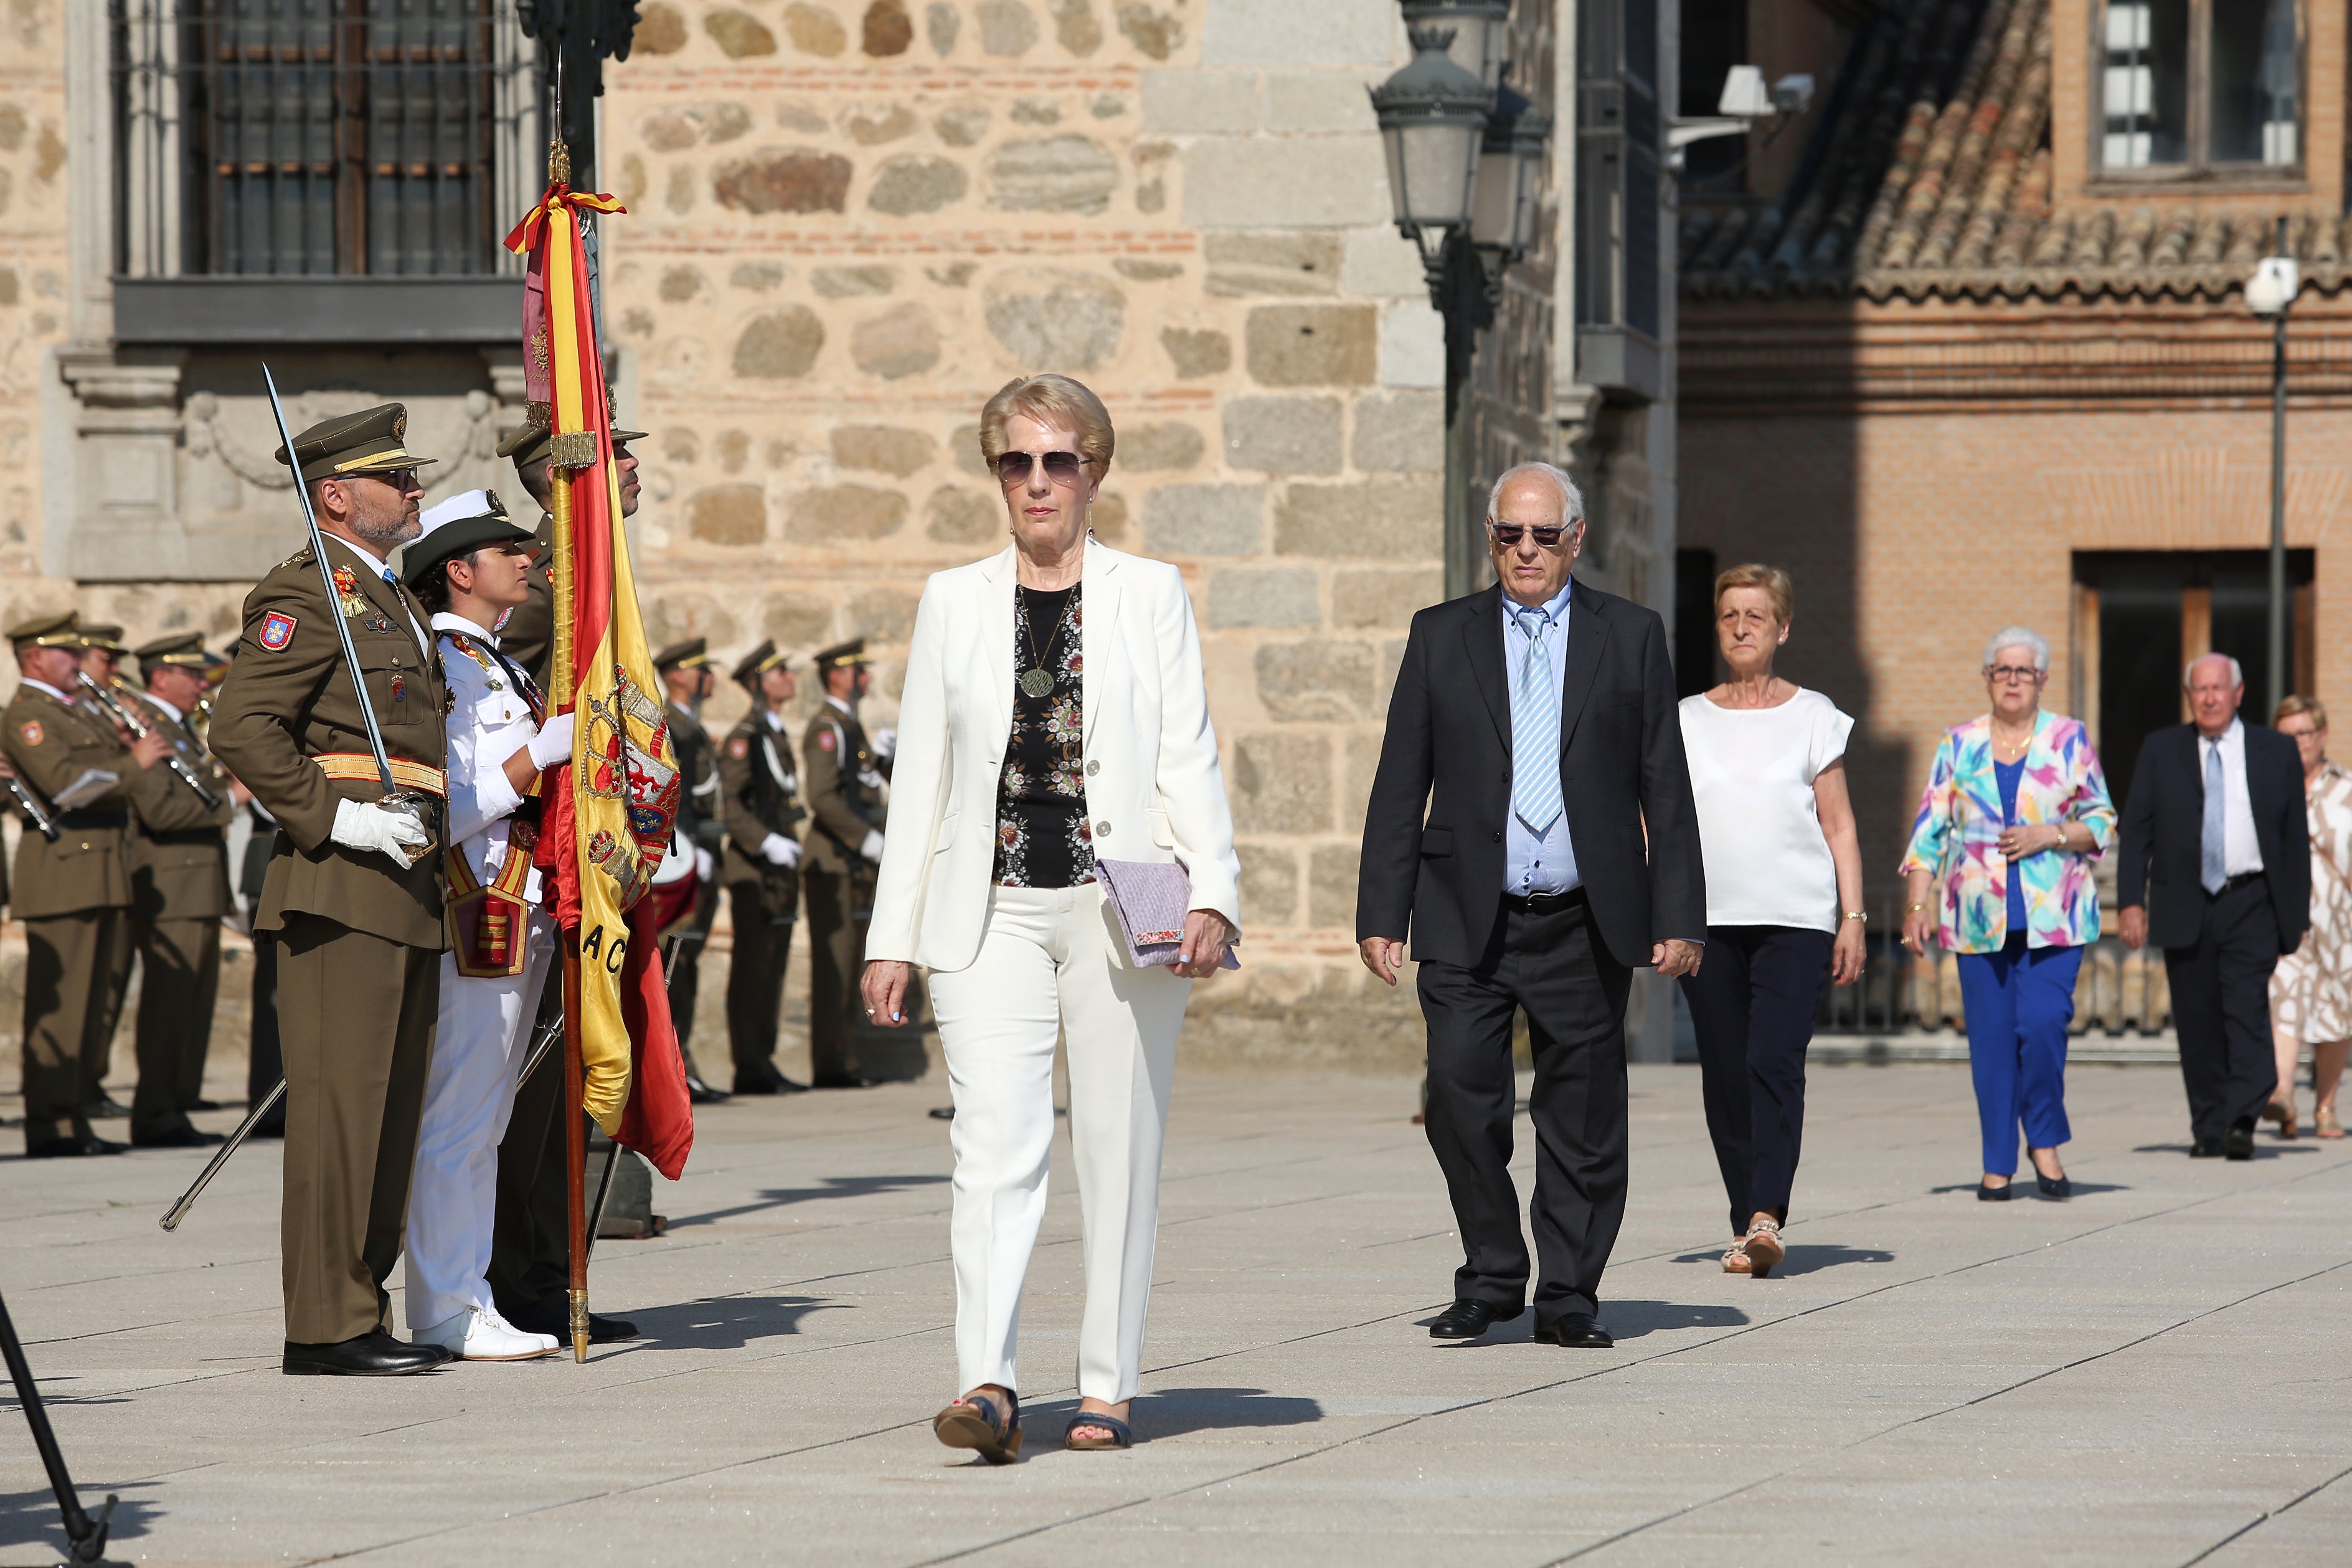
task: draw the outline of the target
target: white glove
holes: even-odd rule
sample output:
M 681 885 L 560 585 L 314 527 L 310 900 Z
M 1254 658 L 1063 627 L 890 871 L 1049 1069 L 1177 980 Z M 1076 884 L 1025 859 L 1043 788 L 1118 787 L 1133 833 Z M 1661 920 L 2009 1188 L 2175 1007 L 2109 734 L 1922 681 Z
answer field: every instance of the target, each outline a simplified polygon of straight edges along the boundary
M 877 865 L 883 857 L 885 840 L 882 834 L 876 830 L 870 830 L 859 849 L 860 857 Z
M 877 756 L 885 760 L 894 758 L 898 737 L 895 728 L 883 728 L 877 731 L 871 738 L 871 747 Z
M 569 763 L 572 759 L 577 712 L 567 712 L 551 719 L 529 742 L 528 748 L 532 763 L 541 770 Z
M 781 834 L 771 833 L 763 841 L 761 847 L 761 856 L 773 865 L 788 868 L 796 867 L 801 859 L 802 848 L 800 844 Z
M 698 877 L 705 883 L 715 879 L 716 860 L 711 852 L 706 848 L 698 847 L 695 851 L 695 865 Z
M 422 851 L 432 843 L 432 836 L 414 814 L 344 798 L 337 803 L 336 820 L 330 837 L 335 842 L 363 852 L 379 851 L 394 859 L 404 870 L 423 858 Z

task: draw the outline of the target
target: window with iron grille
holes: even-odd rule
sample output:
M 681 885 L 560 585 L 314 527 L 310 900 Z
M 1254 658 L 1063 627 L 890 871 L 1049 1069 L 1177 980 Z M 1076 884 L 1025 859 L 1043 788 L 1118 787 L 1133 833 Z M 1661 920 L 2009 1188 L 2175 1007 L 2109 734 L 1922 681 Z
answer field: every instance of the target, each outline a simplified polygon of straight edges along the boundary
M 530 111 L 530 49 L 518 30 L 511 0 L 109 0 L 116 100 L 116 274 L 131 278 L 273 276 L 466 276 L 512 269 L 499 241 L 528 200 L 524 121 Z

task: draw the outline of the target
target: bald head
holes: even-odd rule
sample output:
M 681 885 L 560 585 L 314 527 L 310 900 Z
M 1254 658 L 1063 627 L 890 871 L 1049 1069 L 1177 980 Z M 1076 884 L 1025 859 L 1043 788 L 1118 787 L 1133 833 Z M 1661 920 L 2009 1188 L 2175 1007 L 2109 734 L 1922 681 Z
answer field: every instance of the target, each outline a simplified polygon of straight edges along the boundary
M 2200 733 L 2210 738 L 2224 734 L 2237 716 L 2244 693 L 2242 671 L 2236 658 L 2225 654 L 2209 653 L 2190 661 L 2183 679 L 2193 719 Z

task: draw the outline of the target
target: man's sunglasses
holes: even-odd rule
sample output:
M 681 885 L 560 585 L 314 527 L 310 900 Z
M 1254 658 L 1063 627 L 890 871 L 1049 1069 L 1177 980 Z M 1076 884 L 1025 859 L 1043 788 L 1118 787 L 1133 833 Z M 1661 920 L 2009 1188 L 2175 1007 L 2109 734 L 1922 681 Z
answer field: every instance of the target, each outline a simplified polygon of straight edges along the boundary
M 1041 461 L 1047 479 L 1057 485 L 1075 485 L 1079 478 L 1086 462 L 1079 455 L 1066 450 L 1045 453 L 1039 460 L 1027 452 L 1009 451 L 1001 455 L 995 463 L 1001 484 L 1008 486 L 1024 482 L 1030 478 L 1034 461 Z
M 1531 532 L 1535 542 L 1540 548 L 1550 549 L 1558 547 L 1565 535 L 1572 531 L 1574 524 L 1545 525 L 1530 526 L 1498 522 L 1490 518 L 1487 521 L 1487 527 L 1494 541 L 1504 548 L 1514 548 L 1519 543 L 1523 534 Z

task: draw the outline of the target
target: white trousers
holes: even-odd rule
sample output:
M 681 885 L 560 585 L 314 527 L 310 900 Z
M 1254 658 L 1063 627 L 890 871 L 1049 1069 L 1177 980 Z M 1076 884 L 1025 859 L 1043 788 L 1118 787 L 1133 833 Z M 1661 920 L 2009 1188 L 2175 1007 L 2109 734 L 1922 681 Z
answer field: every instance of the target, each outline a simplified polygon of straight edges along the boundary
M 1133 968 L 1098 883 L 1063 889 L 994 888 L 977 961 L 961 972 L 931 973 L 929 983 L 954 1099 L 951 1247 L 957 1289 L 958 1393 L 991 1383 L 1018 1391 L 1016 1344 L 1021 1291 L 1046 1202 L 1049 1157 L 1054 1131 L 1053 1066 L 1057 1033 L 1066 1040 L 1070 1131 L 1082 1213 L 1086 1299 L 1078 1345 L 1077 1379 L 1080 1394 L 1117 1405 L 1137 1393 L 1156 1237 L 1160 1169 L 1176 1046 L 1192 984 L 1164 967 Z
M 405 1227 L 405 1314 L 412 1333 L 431 1328 L 467 1309 L 494 1305 L 486 1277 L 493 1243 L 498 1149 L 508 1125 L 541 985 L 554 947 L 554 927 L 546 914 L 530 915 L 524 973 L 509 978 L 460 977 L 452 954 L 443 956 L 438 1016 L 422 1114 Z M 562 1069 L 550 1062 L 541 1071 Z

